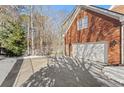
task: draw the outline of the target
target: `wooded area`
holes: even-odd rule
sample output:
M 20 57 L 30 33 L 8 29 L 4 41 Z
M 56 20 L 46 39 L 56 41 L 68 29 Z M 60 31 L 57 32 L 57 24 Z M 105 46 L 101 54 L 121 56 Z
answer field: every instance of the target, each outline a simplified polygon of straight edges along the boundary
M 65 13 L 62 11 L 55 11 L 51 9 L 50 10 L 50 6 L 22 6 L 24 5 L 18 6 L 19 5 L 12 6 L 0 6 L 0 42 L 1 48 L 5 48 L 4 53 L 5 51 L 7 55 L 11 56 L 30 55 L 46 55 L 58 53 L 63 53 L 63 37 L 62 37 L 64 32 L 63 32 L 60 24 L 65 16 Z M 53 16 L 54 14 L 54 18 Z

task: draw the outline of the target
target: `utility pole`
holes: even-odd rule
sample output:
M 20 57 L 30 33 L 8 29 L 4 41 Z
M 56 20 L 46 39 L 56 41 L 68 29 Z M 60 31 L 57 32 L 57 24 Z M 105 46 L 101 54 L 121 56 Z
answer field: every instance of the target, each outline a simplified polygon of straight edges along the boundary
M 43 34 L 43 23 L 41 23 L 42 28 L 41 28 L 42 30 L 40 32 L 40 40 L 39 39 L 40 47 L 39 47 L 40 48 L 39 50 L 41 55 L 42 54 L 43 55 L 42 51 L 43 52 L 43 37 L 42 34 Z M 43 19 L 42 19 L 43 17 L 42 17 L 43 14 L 42 14 L 42 6 L 41 6 L 41 22 L 43 22 Z M 41 32 L 42 31 L 42 32 Z
M 28 26 L 27 24 L 28 28 L 27 31 L 28 29 L 27 36 L 27 47 L 28 55 L 30 55 L 30 21 L 28 19 Z
M 43 56 L 46 52 L 46 49 L 43 49 L 47 46 L 42 43 L 45 42 L 46 44 L 46 39 L 45 35 L 46 37 L 45 28 L 45 19 L 43 15 L 43 8 L 41 6 L 41 15 L 42 19 L 41 20 L 42 32 L 43 36 L 42 34 L 42 41 L 40 41 L 41 47 L 40 45 L 42 52 L 43 50 Z
M 32 49 L 31 53 L 32 51 L 31 55 L 34 55 L 34 35 L 33 22 L 33 13 L 32 15 L 33 9 L 31 4 L 30 9 L 30 25 L 31 37 L 31 49 Z

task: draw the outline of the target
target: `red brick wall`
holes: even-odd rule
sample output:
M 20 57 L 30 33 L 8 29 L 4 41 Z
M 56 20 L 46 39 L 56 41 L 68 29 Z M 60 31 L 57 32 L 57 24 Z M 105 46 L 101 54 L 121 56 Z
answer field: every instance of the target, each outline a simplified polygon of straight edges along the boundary
M 107 41 L 109 44 L 108 54 L 109 63 L 112 64 L 119 64 L 120 62 L 120 25 L 119 21 L 116 20 L 106 16 L 93 12 L 89 10 L 85 10 L 84 12 L 82 9 L 82 12 L 81 10 L 75 19 L 71 26 L 67 32 L 65 36 L 65 44 L 82 43 L 86 42 L 90 42 Z M 88 17 L 88 28 L 84 29 L 80 31 L 77 31 L 77 22 L 79 19 L 84 17 L 86 14 Z

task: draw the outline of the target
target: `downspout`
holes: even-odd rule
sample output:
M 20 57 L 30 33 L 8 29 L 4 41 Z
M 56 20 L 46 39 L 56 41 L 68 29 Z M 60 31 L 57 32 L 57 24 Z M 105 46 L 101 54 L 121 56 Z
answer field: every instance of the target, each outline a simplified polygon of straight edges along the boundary
M 66 57 L 66 36 L 64 36 L 64 54 Z
M 124 24 L 122 24 L 121 27 L 121 64 L 124 64 Z
M 124 16 L 122 16 L 121 18 L 120 16 L 121 28 L 121 64 L 124 64 Z

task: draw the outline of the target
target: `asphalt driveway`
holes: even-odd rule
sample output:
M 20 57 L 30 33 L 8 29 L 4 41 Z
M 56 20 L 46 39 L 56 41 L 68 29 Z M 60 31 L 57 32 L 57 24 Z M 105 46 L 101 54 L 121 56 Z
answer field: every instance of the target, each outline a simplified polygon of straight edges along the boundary
M 16 58 L 2 58 L 0 61 L 0 85 L 1 85 L 9 73 L 13 67 L 17 60 Z
M 50 62 L 49 62 L 48 66 L 45 67 L 40 69 L 40 70 L 33 74 L 29 79 L 24 82 L 21 86 L 26 87 L 96 87 L 109 86 L 107 85 L 106 84 L 101 82 L 94 78 L 88 70 L 83 63 L 80 63 L 75 61 L 75 62 L 70 58 L 50 58 Z

